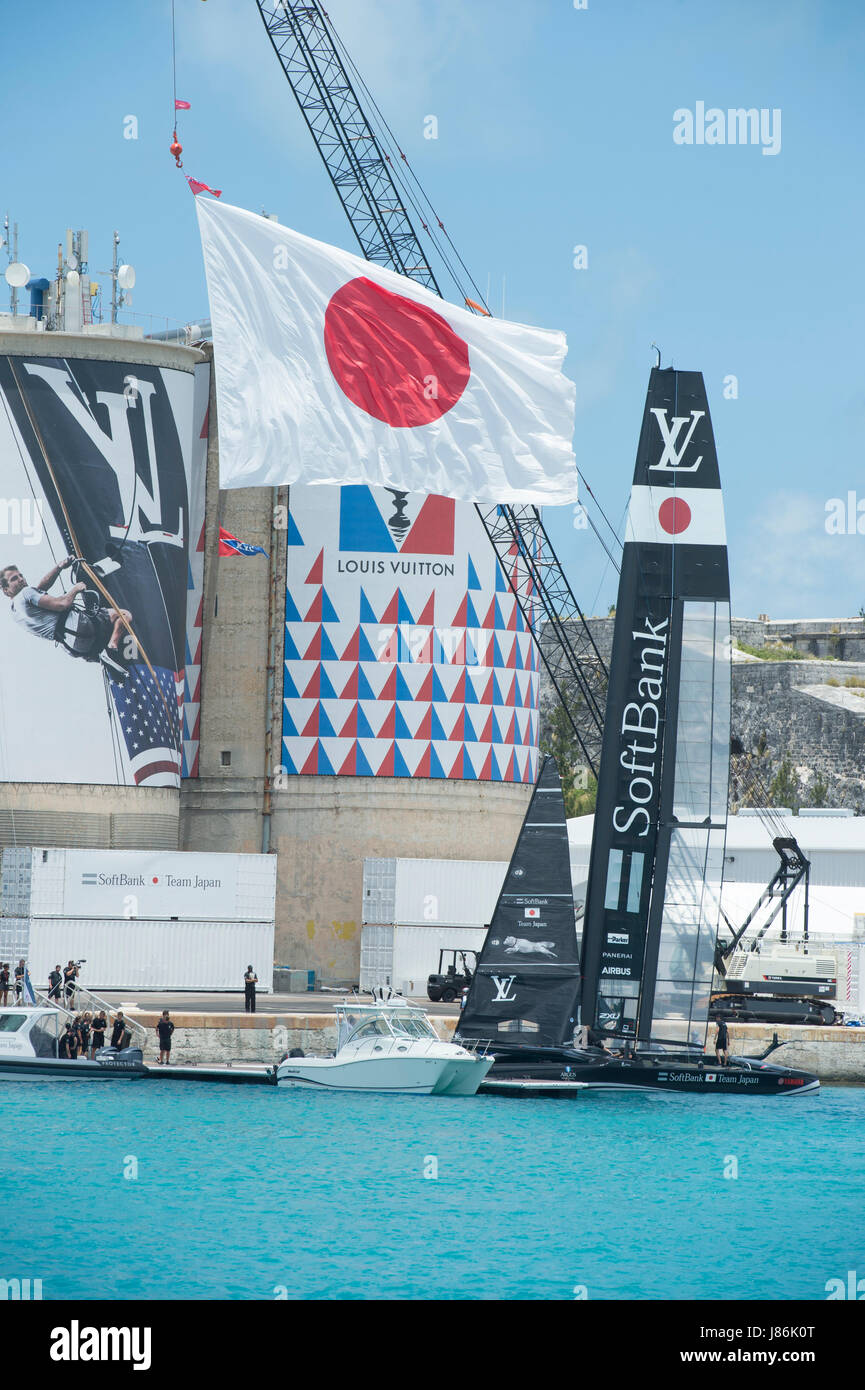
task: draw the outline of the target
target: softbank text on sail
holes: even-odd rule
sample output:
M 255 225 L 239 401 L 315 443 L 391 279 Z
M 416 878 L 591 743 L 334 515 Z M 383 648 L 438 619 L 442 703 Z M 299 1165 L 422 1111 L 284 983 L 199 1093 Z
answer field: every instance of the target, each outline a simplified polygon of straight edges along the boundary
M 697 101 L 693 112 L 687 108 L 680 108 L 673 112 L 673 142 L 680 145 L 761 145 L 763 156 L 776 156 L 781 151 L 781 108 L 731 108 L 727 110 L 711 107 L 706 109 L 704 101 Z

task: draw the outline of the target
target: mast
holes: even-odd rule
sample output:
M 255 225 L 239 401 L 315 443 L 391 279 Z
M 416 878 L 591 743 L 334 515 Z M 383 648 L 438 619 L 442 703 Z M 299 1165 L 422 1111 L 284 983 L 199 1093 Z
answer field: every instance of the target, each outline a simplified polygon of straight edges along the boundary
M 729 767 L 730 677 L 729 579 L 720 478 L 702 374 L 654 368 L 651 374 L 634 473 L 619 588 L 583 940 L 583 1023 L 595 1030 L 632 1038 L 688 1044 L 705 1035 L 723 867 Z

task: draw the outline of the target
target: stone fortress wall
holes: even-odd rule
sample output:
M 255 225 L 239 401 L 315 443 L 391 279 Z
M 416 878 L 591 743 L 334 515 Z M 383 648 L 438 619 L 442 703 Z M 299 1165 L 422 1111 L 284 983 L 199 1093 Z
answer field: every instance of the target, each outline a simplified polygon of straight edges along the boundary
M 848 808 L 865 815 L 865 620 L 771 620 L 733 620 L 733 640 L 759 651 L 785 646 L 802 655 L 786 660 L 752 658 L 740 650 L 734 651 L 732 727 L 749 752 L 765 743 L 765 752 L 759 760 L 760 776 L 767 787 L 788 758 L 799 784 L 801 804 Z M 590 618 L 592 635 L 603 658 L 609 662 L 614 618 Z M 542 739 L 549 729 L 549 719 L 555 696 L 543 672 L 541 689 Z

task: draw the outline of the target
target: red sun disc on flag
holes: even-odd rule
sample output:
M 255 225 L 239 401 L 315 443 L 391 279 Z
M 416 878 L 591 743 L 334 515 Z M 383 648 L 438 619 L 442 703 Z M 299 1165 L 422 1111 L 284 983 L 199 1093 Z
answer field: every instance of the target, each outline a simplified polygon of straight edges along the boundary
M 658 512 L 658 520 L 664 531 L 671 535 L 678 535 L 685 531 L 690 524 L 692 517 L 691 509 L 686 501 L 682 497 L 672 496 L 663 501 Z
M 467 343 L 430 307 L 387 290 L 367 278 L 358 276 L 336 291 L 329 301 L 325 316 L 324 341 L 328 362 L 337 382 L 348 399 L 371 416 L 393 427 L 408 428 L 429 424 L 447 413 L 462 396 L 471 375 Z

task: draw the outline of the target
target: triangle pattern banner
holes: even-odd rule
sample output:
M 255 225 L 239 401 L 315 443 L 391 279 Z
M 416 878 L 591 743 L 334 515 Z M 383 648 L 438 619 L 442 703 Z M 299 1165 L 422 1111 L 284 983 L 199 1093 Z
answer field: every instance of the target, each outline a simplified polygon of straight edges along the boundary
M 539 670 L 534 642 L 473 505 L 366 486 L 323 488 L 298 485 L 291 490 L 292 531 L 286 575 L 283 767 L 291 775 L 387 777 L 532 783 L 537 773 Z

